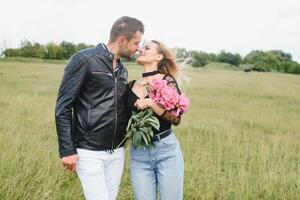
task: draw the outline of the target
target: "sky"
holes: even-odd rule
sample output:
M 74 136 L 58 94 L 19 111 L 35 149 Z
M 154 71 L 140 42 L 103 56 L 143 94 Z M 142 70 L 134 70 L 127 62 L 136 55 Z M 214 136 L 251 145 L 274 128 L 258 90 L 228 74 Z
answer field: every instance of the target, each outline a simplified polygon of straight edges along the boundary
M 218 53 L 222 50 L 240 54 L 244 56 L 254 50 L 268 50 L 279 49 L 291 54 L 294 60 L 300 63 L 300 0 L 187 0 L 151 0 L 146 1 L 138 0 L 60 0 L 0 0 L 0 49 L 19 47 L 23 39 L 44 44 L 51 42 L 60 43 L 61 41 L 80 42 L 96 45 L 100 42 L 107 42 L 111 26 L 115 20 L 124 15 L 140 19 L 145 24 L 145 32 L 143 39 L 148 40 L 155 39 L 163 42 L 170 47 L 181 47 L 190 50 L 199 50 L 211 53 Z

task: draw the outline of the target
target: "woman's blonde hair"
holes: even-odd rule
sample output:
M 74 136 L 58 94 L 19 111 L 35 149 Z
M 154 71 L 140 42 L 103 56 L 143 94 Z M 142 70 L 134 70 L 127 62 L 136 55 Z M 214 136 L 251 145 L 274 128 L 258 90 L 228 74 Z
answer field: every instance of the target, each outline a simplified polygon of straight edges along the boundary
M 158 63 L 158 71 L 162 74 L 168 74 L 172 76 L 177 80 L 180 73 L 179 70 L 180 72 L 179 66 L 176 60 L 176 57 L 172 50 L 170 49 L 160 42 L 155 40 L 150 41 L 154 43 L 157 45 L 157 49 L 158 53 L 163 55 L 163 56 L 162 60 Z

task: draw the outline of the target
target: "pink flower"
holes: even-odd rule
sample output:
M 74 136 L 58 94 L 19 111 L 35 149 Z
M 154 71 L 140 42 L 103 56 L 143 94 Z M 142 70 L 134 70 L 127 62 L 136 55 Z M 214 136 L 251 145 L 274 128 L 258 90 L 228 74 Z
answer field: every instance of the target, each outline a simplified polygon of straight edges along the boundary
M 174 109 L 171 110 L 171 113 L 176 116 L 178 116 L 181 112 L 181 114 L 186 112 L 188 110 L 189 106 L 190 103 L 188 98 L 183 94 L 181 94 L 179 98 L 179 100 L 177 104 L 176 104 Z
M 183 94 L 178 94 L 177 90 L 174 88 L 168 86 L 166 80 L 163 80 L 156 78 L 149 83 L 150 94 L 149 92 L 149 97 L 153 99 L 156 103 L 160 104 L 163 108 L 169 111 L 176 116 L 185 112 L 186 112 L 189 106 L 189 101 L 187 97 Z
M 167 80 L 156 79 L 151 80 L 153 81 L 148 83 L 147 84 L 149 91 L 149 97 L 166 110 L 170 111 L 173 115 L 178 116 L 183 113 L 187 111 L 189 106 L 189 101 L 187 97 L 183 94 L 179 94 L 176 89 L 169 86 Z M 153 111 L 149 108 L 144 111 L 139 111 L 144 115 L 140 117 L 139 113 L 136 113 L 135 119 L 138 118 L 141 120 L 131 120 L 127 127 L 126 131 L 126 135 L 125 139 L 128 138 L 131 140 L 134 146 L 145 146 L 154 145 L 151 139 L 148 140 L 146 139 L 152 137 L 153 133 L 153 128 L 158 130 L 160 125 L 158 119 L 153 115 Z M 143 120 L 146 116 L 152 118 L 150 123 L 140 123 L 148 120 Z M 145 132 L 138 130 L 144 128 L 144 130 L 148 130 L 142 138 L 140 134 Z M 136 137 L 137 133 L 139 137 Z M 135 116 L 133 115 L 131 119 Z M 120 145 L 124 142 L 122 141 Z M 152 122 L 155 121 L 155 124 Z M 137 125 L 139 128 L 137 129 Z
M 161 91 L 161 98 L 159 103 L 163 105 L 165 109 L 170 110 L 174 108 L 176 104 L 179 100 L 179 95 L 176 90 L 170 87 L 164 87 Z M 164 102 L 164 104 L 161 103 Z
M 183 93 L 180 95 L 179 102 L 178 104 L 181 109 L 183 113 L 187 111 L 189 107 L 190 103 L 188 98 L 186 97 L 184 93 Z

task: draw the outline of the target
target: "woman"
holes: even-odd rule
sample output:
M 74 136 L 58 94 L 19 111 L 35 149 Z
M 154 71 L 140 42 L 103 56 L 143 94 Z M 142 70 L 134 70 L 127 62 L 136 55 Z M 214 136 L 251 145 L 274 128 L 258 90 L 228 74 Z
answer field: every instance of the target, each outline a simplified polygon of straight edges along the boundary
M 130 82 L 127 97 L 127 105 L 129 112 L 134 111 L 143 110 L 147 108 L 151 108 L 157 116 L 160 122 L 160 131 L 154 130 L 154 147 L 142 148 L 137 148 L 131 147 L 130 172 L 135 198 L 138 200 L 156 200 L 159 191 L 161 200 L 175 200 L 182 199 L 183 193 L 183 181 L 184 167 L 182 153 L 178 142 L 174 134 L 171 129 L 171 124 L 178 125 L 180 122 L 180 116 L 176 117 L 161 107 L 148 97 L 148 92 L 145 84 L 155 78 L 167 80 L 169 86 L 177 89 L 180 94 L 175 77 L 177 77 L 179 72 L 175 57 L 172 52 L 161 43 L 156 41 L 152 41 L 147 43 L 141 50 L 136 62 L 143 66 L 144 72 L 141 79 Z

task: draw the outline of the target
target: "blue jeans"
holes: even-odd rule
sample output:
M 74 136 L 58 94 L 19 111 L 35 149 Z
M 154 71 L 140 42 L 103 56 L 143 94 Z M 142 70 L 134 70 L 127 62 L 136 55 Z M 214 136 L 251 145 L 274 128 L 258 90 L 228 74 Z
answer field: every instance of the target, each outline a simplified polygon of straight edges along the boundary
M 174 134 L 172 132 L 170 135 L 160 140 L 155 142 L 155 146 L 146 148 L 137 148 L 131 147 L 130 170 L 131 179 L 134 191 L 135 199 L 140 200 L 157 200 L 157 191 L 159 191 L 161 200 L 181 200 L 183 197 L 183 186 L 184 166 L 182 154 L 179 144 Z

